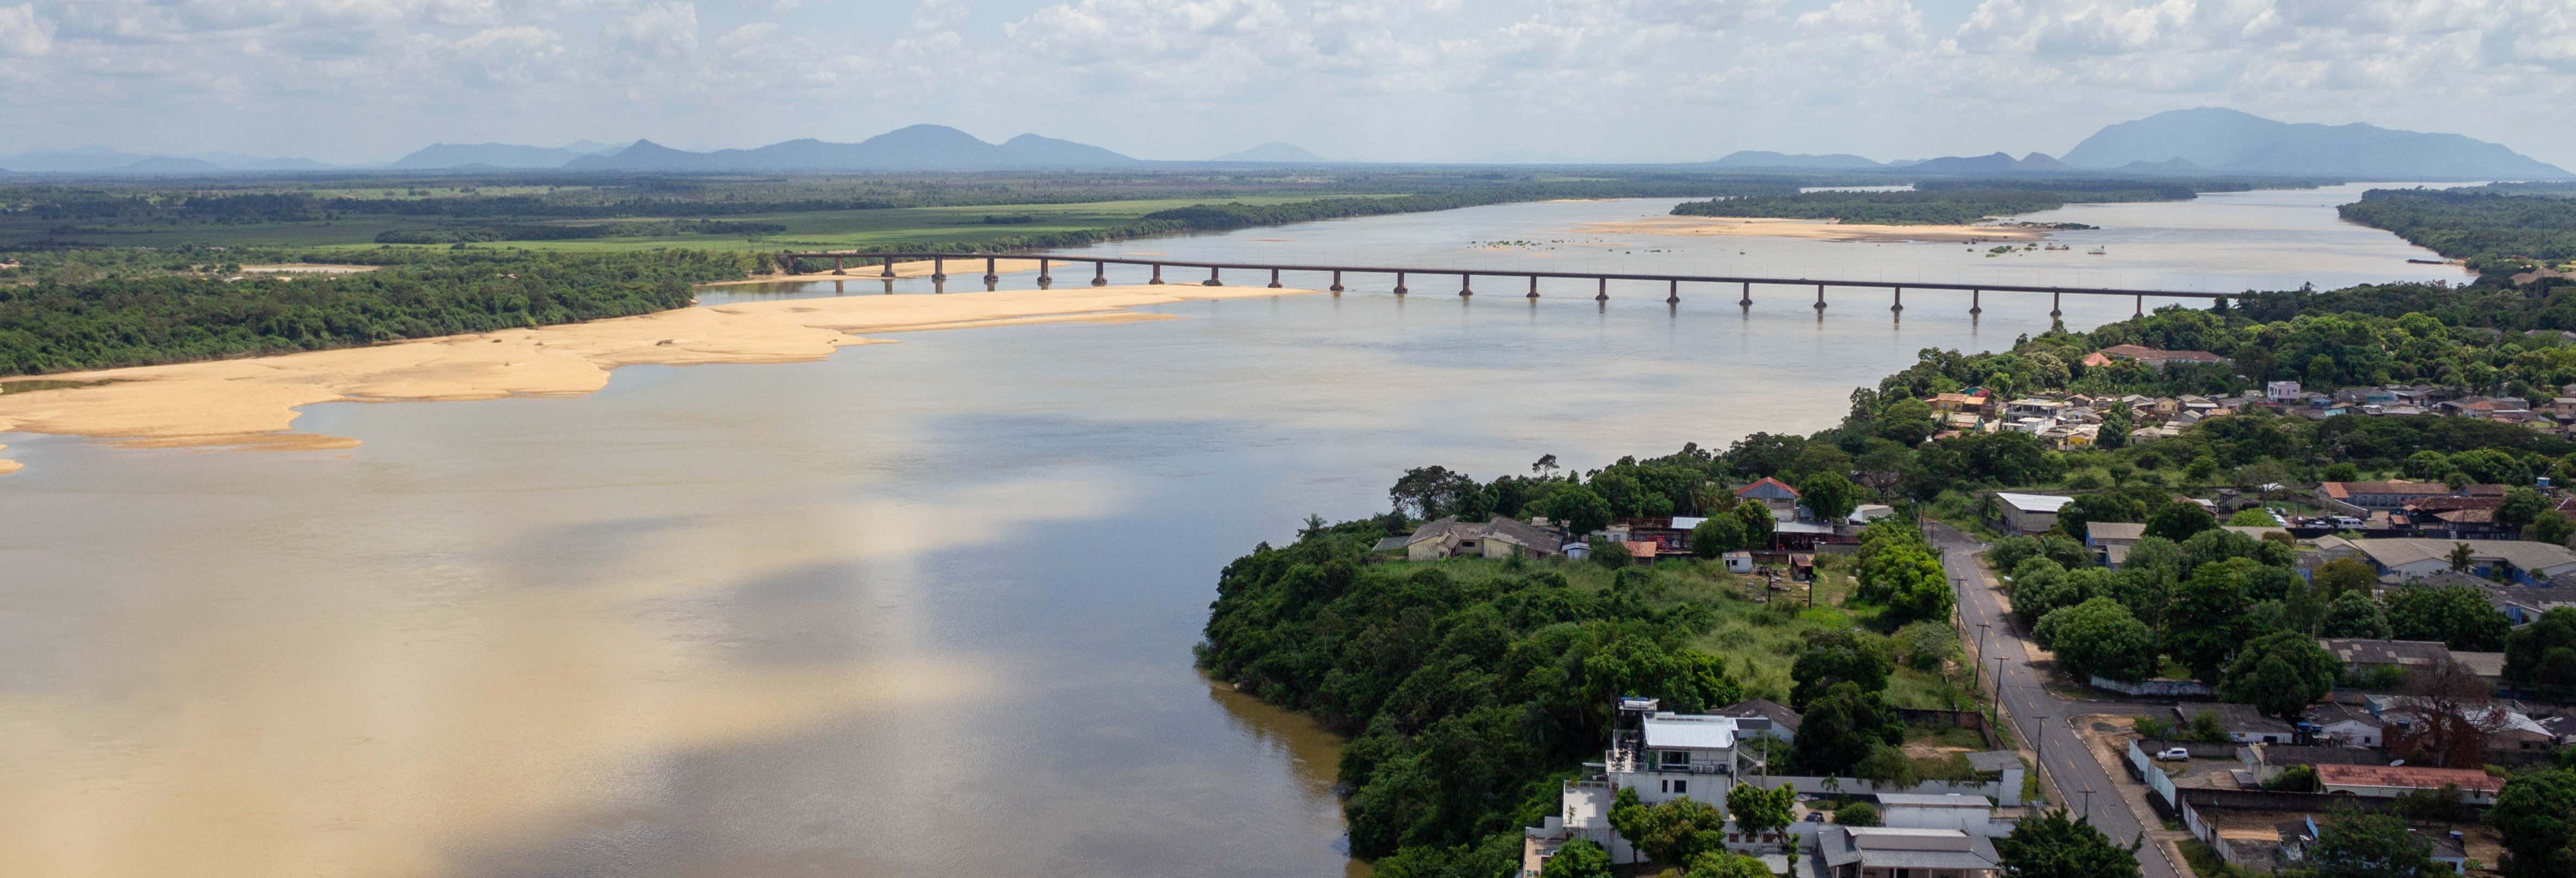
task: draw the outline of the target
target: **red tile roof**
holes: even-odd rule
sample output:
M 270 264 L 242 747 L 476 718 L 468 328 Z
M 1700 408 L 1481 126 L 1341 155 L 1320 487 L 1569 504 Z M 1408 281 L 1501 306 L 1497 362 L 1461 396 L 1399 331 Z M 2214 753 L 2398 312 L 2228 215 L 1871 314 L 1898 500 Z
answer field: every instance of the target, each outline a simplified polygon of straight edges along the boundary
M 1797 490 L 1773 477 L 1766 476 L 1761 479 L 1736 490 L 1735 495 L 1741 497 L 1748 493 L 1767 484 L 1787 493 L 1790 497 L 1794 498 L 1802 496 Z

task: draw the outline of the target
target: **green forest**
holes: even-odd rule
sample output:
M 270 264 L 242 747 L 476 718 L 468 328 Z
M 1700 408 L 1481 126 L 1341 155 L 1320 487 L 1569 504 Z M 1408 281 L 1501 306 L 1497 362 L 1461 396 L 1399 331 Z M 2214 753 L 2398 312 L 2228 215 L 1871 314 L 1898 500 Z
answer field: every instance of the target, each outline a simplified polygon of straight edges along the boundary
M 1834 607 L 1758 602 L 1754 591 L 1713 562 L 1628 565 L 1467 561 L 1436 564 L 1368 564 L 1371 543 L 1410 522 L 1398 514 L 1332 525 L 1315 522 L 1293 544 L 1261 547 L 1225 568 L 1198 658 L 1208 674 L 1275 703 L 1303 710 L 1353 738 L 1338 765 L 1354 855 L 1374 859 L 1381 876 L 1497 875 L 1519 860 L 1520 829 L 1559 809 L 1559 783 L 1601 752 L 1617 695 L 1655 696 L 1673 711 L 1702 711 L 1757 695 L 1792 704 L 1806 713 L 1795 745 L 1759 740 L 1776 765 L 1910 783 L 1925 769 L 1899 749 L 1907 729 L 1892 706 L 1898 679 L 1957 663 L 1957 633 L 1946 624 L 1949 592 L 1932 552 L 1909 523 L 1873 528 L 1852 566 L 1882 580 L 1902 575 L 1928 583 L 1937 600 L 1910 606 L 1866 589 Z M 1666 862 L 1689 863 L 1697 850 L 1666 851 Z M 1766 680 L 1764 665 L 1787 665 L 1784 679 Z M 1585 492 L 1571 476 L 1539 478 Z
M 2430 189 L 2368 190 L 2360 201 L 2338 208 L 2343 219 L 2387 230 L 2449 258 L 2464 260 L 2469 267 L 2488 277 L 2524 270 L 2534 265 L 2562 267 L 2576 258 L 2576 199 L 2565 185 L 2501 184 L 2494 186 L 2439 190 Z
M 2212 181 L 2190 183 L 2129 180 L 2065 180 L 2026 183 L 1981 180 L 1975 181 L 1924 181 L 1912 191 L 1825 191 L 1728 197 L 1684 203 L 1672 208 L 1673 215 L 1831 219 L 1854 224 L 1920 225 L 1954 225 L 1974 223 L 1984 219 L 2053 210 L 2068 204 L 2190 200 L 2203 191 L 2243 191 L 2247 184 Z
M 741 254 L 677 249 L 637 254 L 582 254 L 445 250 L 383 253 L 376 271 L 322 276 L 227 276 L 244 257 L 292 255 L 233 252 L 82 254 L 29 257 L 33 283 L 0 286 L 0 375 L 25 375 L 341 347 L 385 341 L 629 316 L 685 306 L 693 299 L 691 284 L 746 277 L 763 261 Z M 364 254 L 339 261 L 366 264 Z

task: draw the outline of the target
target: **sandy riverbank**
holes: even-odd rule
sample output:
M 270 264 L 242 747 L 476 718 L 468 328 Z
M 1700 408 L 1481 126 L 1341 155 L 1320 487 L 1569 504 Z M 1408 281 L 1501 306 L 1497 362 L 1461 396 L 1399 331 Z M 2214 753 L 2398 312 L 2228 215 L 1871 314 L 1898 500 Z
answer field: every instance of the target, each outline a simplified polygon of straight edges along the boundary
M 0 396 L 0 430 L 89 437 L 135 447 L 225 447 L 255 449 L 326 449 L 355 447 L 356 439 L 291 432 L 298 407 L 320 403 L 489 399 L 517 395 L 581 395 L 599 390 L 615 367 L 640 364 L 781 363 L 823 359 L 840 347 L 887 342 L 858 335 L 1058 322 L 1123 322 L 1169 318 L 1122 309 L 1184 301 L 1310 293 L 1314 290 L 1178 285 L 1142 285 L 924 295 L 875 295 L 738 303 L 577 324 L 415 340 L 361 348 L 46 376 L 49 380 L 109 383 Z M 19 467 L 0 459 L 0 474 Z
M 841 275 L 834 275 L 829 268 L 797 274 L 770 275 L 743 280 L 709 283 L 704 286 L 803 282 L 821 280 L 847 280 L 883 277 L 884 266 L 873 264 L 861 265 L 859 257 L 853 257 Z M 979 281 L 986 269 L 983 257 L 945 260 L 945 265 L 935 265 L 932 260 L 899 262 L 894 265 L 894 276 L 900 278 L 926 277 L 934 273 L 934 268 L 943 268 L 951 280 Z M 1037 259 L 995 258 L 993 268 L 996 274 L 1006 274 L 1037 271 L 1040 267 Z M 809 268 L 819 264 L 829 264 L 826 260 L 807 259 L 800 261 Z M 1058 273 L 1074 263 L 1064 260 L 1054 260 Z
M 2013 242 L 2043 240 L 2048 234 L 2040 229 L 1959 225 L 1889 225 L 1849 224 L 1826 220 L 1732 217 L 1668 216 L 1632 220 L 1585 223 L 1572 231 L 1595 234 L 1638 234 L 1676 236 L 1769 236 L 1835 241 L 1874 242 Z

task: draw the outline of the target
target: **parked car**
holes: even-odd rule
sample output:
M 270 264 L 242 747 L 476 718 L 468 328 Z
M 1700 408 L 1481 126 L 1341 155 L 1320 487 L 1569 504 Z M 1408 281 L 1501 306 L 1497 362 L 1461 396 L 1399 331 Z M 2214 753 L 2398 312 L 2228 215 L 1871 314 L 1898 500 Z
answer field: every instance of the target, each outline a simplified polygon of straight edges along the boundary
M 2187 748 L 2179 747 L 2171 747 L 2157 753 L 2155 759 L 2163 761 L 2189 761 L 2191 757 Z

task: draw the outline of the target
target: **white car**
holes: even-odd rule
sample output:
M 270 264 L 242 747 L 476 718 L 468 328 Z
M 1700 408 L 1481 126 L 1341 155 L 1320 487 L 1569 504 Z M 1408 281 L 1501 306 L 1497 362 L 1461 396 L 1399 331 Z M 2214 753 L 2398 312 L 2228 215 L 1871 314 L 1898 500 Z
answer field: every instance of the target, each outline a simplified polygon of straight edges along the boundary
M 2187 748 L 2179 747 L 2173 747 L 2157 752 L 2155 759 L 2163 761 L 2189 761 L 2191 757 Z

